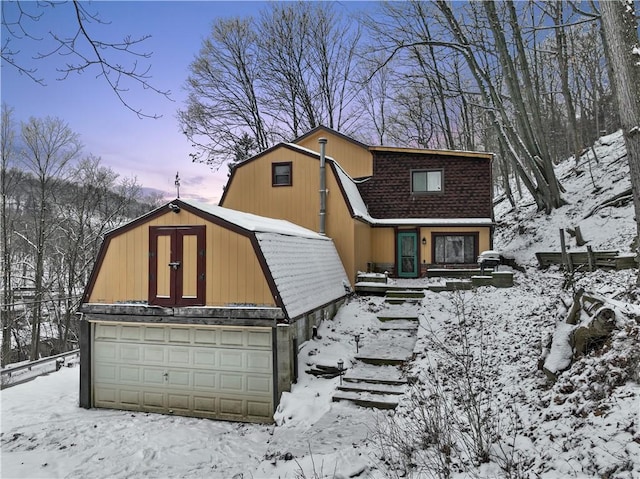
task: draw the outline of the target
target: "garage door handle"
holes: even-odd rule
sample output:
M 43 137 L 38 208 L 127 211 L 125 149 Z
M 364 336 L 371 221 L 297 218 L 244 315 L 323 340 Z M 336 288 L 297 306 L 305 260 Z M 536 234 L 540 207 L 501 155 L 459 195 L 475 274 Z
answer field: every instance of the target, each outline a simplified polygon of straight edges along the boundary
M 168 263 L 168 266 L 173 269 L 176 270 L 180 267 L 181 263 L 178 261 L 176 262 L 172 262 Z

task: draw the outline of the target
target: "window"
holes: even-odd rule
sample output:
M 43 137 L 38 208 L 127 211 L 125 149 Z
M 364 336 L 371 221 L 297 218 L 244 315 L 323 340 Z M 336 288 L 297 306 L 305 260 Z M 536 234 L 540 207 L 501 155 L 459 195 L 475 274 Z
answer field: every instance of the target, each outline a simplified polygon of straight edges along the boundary
M 434 234 L 432 241 L 434 262 L 438 264 L 476 264 L 478 253 L 477 249 L 478 237 L 477 233 L 461 234 L 457 235 L 453 234 L 449 235 L 445 234 Z
M 292 182 L 292 177 L 291 173 L 292 169 L 292 162 L 284 162 L 282 163 L 272 163 L 272 186 L 291 186 Z
M 442 178 L 443 174 L 442 170 L 414 170 L 411 172 L 412 176 L 412 193 L 425 193 L 442 192 L 443 186 Z

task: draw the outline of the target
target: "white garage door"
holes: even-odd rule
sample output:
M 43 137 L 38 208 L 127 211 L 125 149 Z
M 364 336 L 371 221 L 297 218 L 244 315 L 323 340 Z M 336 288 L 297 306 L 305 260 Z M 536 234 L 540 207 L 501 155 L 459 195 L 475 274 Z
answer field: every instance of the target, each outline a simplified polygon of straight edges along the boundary
M 249 327 L 156 325 L 121 323 L 98 323 L 93 324 L 93 351 L 92 358 L 93 406 L 100 407 L 243 421 L 271 422 L 273 413 L 273 364 L 271 328 Z

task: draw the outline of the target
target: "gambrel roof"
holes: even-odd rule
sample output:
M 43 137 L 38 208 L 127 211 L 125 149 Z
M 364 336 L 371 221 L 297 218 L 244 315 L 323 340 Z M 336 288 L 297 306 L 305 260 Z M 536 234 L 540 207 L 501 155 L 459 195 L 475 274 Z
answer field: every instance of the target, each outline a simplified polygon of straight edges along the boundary
M 214 224 L 249 238 L 275 302 L 283 311 L 285 318 L 291 320 L 329 304 L 347 295 L 351 289 L 349 281 L 332 239 L 287 221 L 269 218 L 185 199 L 176 199 L 128 223 L 107 233 L 97 262 L 85 294 L 85 303 L 95 282 L 96 276 L 102 262 L 110 241 L 114 238 L 167 213 L 170 209 L 175 212 L 183 210 Z
M 246 232 L 246 234 L 255 238 L 256 253 L 262 256 L 268 271 L 267 280 L 276 292 L 277 298 L 287 317 L 293 319 L 323 306 L 345 296 L 351 289 L 345 270 L 332 240 L 328 237 L 284 220 L 273 219 L 189 200 L 177 200 L 173 203 L 197 209 L 206 214 L 223 220 Z

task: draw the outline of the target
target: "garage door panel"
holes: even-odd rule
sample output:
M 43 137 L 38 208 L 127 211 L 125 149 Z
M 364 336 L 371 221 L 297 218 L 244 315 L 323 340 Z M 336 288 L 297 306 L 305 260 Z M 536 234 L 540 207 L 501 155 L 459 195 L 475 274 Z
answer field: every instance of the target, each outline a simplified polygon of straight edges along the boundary
M 160 392 L 149 391 L 145 391 L 142 395 L 143 397 L 143 401 L 142 405 L 145 407 L 163 408 L 166 406 L 165 403 L 164 393 Z M 139 403 L 137 400 L 135 404 Z
M 191 355 L 192 351 L 187 348 L 170 348 L 168 351 L 169 355 L 168 360 L 170 365 L 176 365 L 191 366 Z
M 215 413 L 219 409 L 217 405 L 217 398 L 213 397 L 194 395 L 194 412 L 202 414 L 203 413 Z
M 194 343 L 199 344 L 206 344 L 213 345 L 218 343 L 218 331 L 214 330 L 196 328 L 194 331 Z
M 114 407 L 118 401 L 118 389 L 114 387 L 101 387 L 94 390 L 96 406 L 103 405 L 107 407 Z
M 214 327 L 122 324 L 105 326 L 98 322 L 94 327 L 93 390 L 95 406 L 234 420 L 270 421 L 273 411 L 273 362 L 271 328 L 218 326 Z
M 264 376 L 246 376 L 246 392 L 254 394 L 267 394 L 272 392 L 272 387 L 273 383 L 270 377 Z
M 222 330 L 220 334 L 220 345 L 225 346 L 234 346 L 239 347 L 244 345 L 244 335 L 242 330 Z
M 220 350 L 219 355 L 219 363 L 221 368 L 223 369 L 242 370 L 243 366 L 243 358 L 244 354 L 240 351 L 234 350 Z
M 193 351 L 194 357 L 194 366 L 196 367 L 210 369 L 216 366 L 217 362 L 216 357 L 216 352 L 210 349 L 197 349 Z
M 165 371 L 161 369 L 153 369 L 145 368 L 143 374 L 143 382 L 145 385 L 160 386 L 164 385 L 165 379 Z
M 142 337 L 142 334 L 144 330 L 137 326 L 122 326 L 119 337 L 120 339 L 127 340 L 140 341 Z
M 137 346 L 143 350 L 142 358 L 144 363 L 159 364 L 165 364 L 165 352 L 166 350 L 164 346 L 156 346 L 140 345 L 142 346 Z
M 247 415 L 255 417 L 265 417 L 270 415 L 271 405 L 267 402 L 247 400 Z
M 120 367 L 118 373 L 119 371 L 119 382 L 136 384 L 140 382 L 141 376 L 141 371 L 139 367 Z
M 245 369 L 252 372 L 267 372 L 271 371 L 272 367 L 272 354 L 270 351 L 266 352 L 250 351 L 246 353 L 247 357 L 246 363 L 247 365 Z
M 133 389 L 121 389 L 117 392 L 119 392 L 119 402 L 124 405 L 129 406 L 134 406 L 138 407 L 141 403 L 141 399 L 143 396 L 140 391 Z
M 140 362 L 141 350 L 140 346 L 136 345 L 132 345 L 126 344 L 128 345 L 120 345 L 119 350 L 118 357 L 125 361 L 136 362 Z
M 192 335 L 191 334 L 192 330 L 184 328 L 169 328 L 169 342 L 178 343 L 190 343 Z
M 271 341 L 272 341 L 270 332 L 255 332 L 251 331 L 247 333 L 247 346 L 252 347 L 267 348 L 271 349 Z
M 218 388 L 218 374 L 213 372 L 202 372 L 194 371 L 194 376 L 193 385 L 195 389 L 214 389 Z
M 179 409 L 187 411 L 192 409 L 191 404 L 191 396 L 186 394 L 168 394 L 168 407 L 174 410 Z
M 220 399 L 220 413 L 223 415 L 228 415 L 241 416 L 243 412 L 243 400 L 238 398 L 232 398 L 226 397 Z
M 192 389 L 192 383 L 191 379 L 192 375 L 191 371 L 172 370 L 168 372 L 167 379 L 168 386 L 175 386 L 182 387 L 186 386 Z
M 94 357 L 98 360 L 115 361 L 117 357 L 118 352 L 118 348 L 116 344 L 112 343 L 100 343 L 96 342 L 94 349 Z
M 243 377 L 238 374 L 220 374 L 220 390 L 224 392 L 231 393 L 239 393 L 243 392 Z
M 117 374 L 117 366 L 110 364 L 105 364 L 101 363 L 94 368 L 94 380 L 97 382 L 117 382 L 118 377 Z
M 118 327 L 114 325 L 97 324 L 95 328 L 95 339 L 116 339 L 118 334 Z

